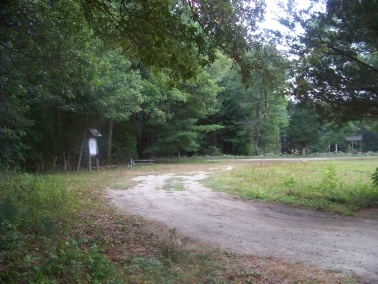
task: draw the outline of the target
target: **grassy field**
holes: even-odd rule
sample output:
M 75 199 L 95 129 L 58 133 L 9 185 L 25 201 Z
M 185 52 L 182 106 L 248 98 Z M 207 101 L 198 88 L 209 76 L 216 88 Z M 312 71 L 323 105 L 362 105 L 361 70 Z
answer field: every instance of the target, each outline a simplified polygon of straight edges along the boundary
M 357 210 L 366 207 L 378 206 L 378 187 L 373 184 L 372 176 L 378 164 L 378 159 L 356 159 L 317 161 L 308 160 L 304 162 L 298 161 L 264 161 L 244 164 L 231 171 L 214 175 L 206 181 L 205 185 L 219 191 L 225 191 L 237 197 L 248 199 L 260 199 L 320 210 L 346 215 L 350 215 Z
M 136 217 L 122 215 L 108 203 L 104 195 L 104 189 L 115 187 L 126 190 L 135 184 L 130 178 L 138 175 L 187 172 L 221 166 L 232 165 L 235 169 L 219 176 L 213 176 L 209 182 L 219 190 L 229 190 L 232 194 L 247 198 L 264 198 L 275 201 L 279 200 L 297 205 L 293 198 L 307 200 L 317 199 L 306 194 L 316 191 L 320 184 L 329 201 L 334 203 L 336 188 L 343 186 L 345 199 L 351 200 L 348 211 L 377 202 L 376 191 L 372 190 L 370 177 L 377 161 L 332 162 L 296 163 L 266 162 L 254 165 L 227 161 L 208 162 L 197 159 L 192 163 L 187 160 L 182 164 L 138 165 L 132 172 L 123 167 L 91 173 L 83 172 L 65 174 L 53 173 L 44 175 L 20 174 L 2 174 L 0 182 L 0 283 L 7 283 L 281 283 L 358 283 L 358 278 L 343 274 L 338 271 L 324 271 L 300 263 L 292 264 L 275 259 L 231 254 L 201 246 L 191 242 L 186 246 L 176 243 L 173 230 Z M 173 178 L 166 184 L 166 190 L 178 187 L 181 181 Z M 322 208 L 314 203 L 315 208 Z

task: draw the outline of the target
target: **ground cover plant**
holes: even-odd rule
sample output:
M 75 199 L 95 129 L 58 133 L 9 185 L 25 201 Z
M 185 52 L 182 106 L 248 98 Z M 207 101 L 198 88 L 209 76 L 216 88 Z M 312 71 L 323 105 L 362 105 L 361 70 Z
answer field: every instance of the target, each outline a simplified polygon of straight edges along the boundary
M 290 205 L 322 210 L 341 214 L 348 215 L 361 208 L 378 206 L 378 187 L 374 185 L 374 170 L 378 159 L 351 159 L 318 161 L 310 159 L 306 161 L 276 161 L 245 164 L 226 173 L 213 175 L 204 184 L 216 190 L 228 192 L 238 197 L 249 199 L 261 199 L 276 202 L 281 202 Z
M 307 283 L 357 283 L 358 279 L 335 272 L 321 270 L 301 264 L 290 264 L 271 258 L 267 259 L 251 256 L 243 256 L 224 252 L 199 245 L 189 239 L 181 238 L 181 242 L 176 242 L 178 236 L 174 229 L 155 224 L 134 216 L 124 216 L 108 203 L 104 195 L 104 189 L 115 185 L 123 190 L 136 184 L 129 178 L 140 175 L 185 172 L 196 170 L 206 170 L 215 163 L 197 163 L 141 165 L 131 171 L 125 167 L 89 173 L 55 174 L 38 175 L 24 174 L 2 174 L 0 182 L 0 282 L 5 283 L 188 283 L 289 283 L 297 282 Z

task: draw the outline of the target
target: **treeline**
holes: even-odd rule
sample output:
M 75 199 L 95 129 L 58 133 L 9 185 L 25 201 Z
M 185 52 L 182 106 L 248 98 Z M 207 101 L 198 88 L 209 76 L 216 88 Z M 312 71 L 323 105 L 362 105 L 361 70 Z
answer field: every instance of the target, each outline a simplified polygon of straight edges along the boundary
M 5 169 L 17 168 L 42 171 L 59 168 L 70 172 L 86 165 L 88 128 L 96 128 L 103 135 L 98 140 L 101 164 L 125 163 L 131 158 L 172 157 L 187 155 L 258 155 L 266 153 L 321 152 L 332 151 L 337 143 L 339 150 L 347 151 L 345 134 L 362 131 L 370 138 L 364 145 L 366 151 L 378 151 L 374 129 L 367 123 L 341 126 L 325 121 L 315 112 L 313 102 L 303 99 L 300 104 L 288 99 L 292 93 L 288 79 L 294 65 L 272 43 L 250 42 L 247 49 L 239 38 L 227 39 L 227 35 L 233 35 L 234 30 L 207 29 L 215 19 L 209 18 L 198 19 L 198 14 L 189 1 L 180 5 L 173 1 L 165 11 L 158 0 L 153 1 L 148 9 L 140 3 L 122 7 L 121 14 L 111 12 L 112 7 L 101 1 L 20 1 L 8 1 L 2 8 L 0 58 L 1 62 L 0 125 L 0 168 Z M 181 26 L 183 28 L 167 35 L 163 29 Z M 126 31 L 125 24 L 136 26 L 132 34 Z M 230 43 L 240 51 L 249 50 L 243 54 L 227 48 Z M 258 7 L 256 7 L 254 21 L 258 20 Z M 236 7 L 222 7 L 229 12 Z M 146 34 L 147 25 L 152 29 Z M 162 22 L 162 18 L 171 23 Z
M 66 170 L 76 170 L 85 162 L 86 134 L 88 128 L 96 128 L 104 135 L 100 142 L 101 161 L 110 164 L 114 156 L 118 162 L 126 158 L 147 155 L 172 155 L 178 151 L 195 152 L 199 150 L 201 138 L 211 131 L 219 129 L 220 125 L 198 122 L 217 112 L 217 96 L 221 89 L 210 77 L 204 66 L 209 66 L 215 59 L 215 53 L 221 46 L 231 59 L 240 60 L 248 47 L 246 37 L 247 29 L 240 26 L 235 19 L 250 17 L 249 22 L 253 28 L 254 21 L 261 17 L 262 5 L 249 7 L 226 5 L 207 6 L 193 1 L 168 1 L 162 0 L 125 2 L 93 0 L 71 1 L 31 1 L 5 1 L 1 6 L 0 39 L 1 80 L 0 99 L 0 168 L 20 168 L 44 171 L 59 166 Z M 214 10 L 222 13 L 215 17 Z

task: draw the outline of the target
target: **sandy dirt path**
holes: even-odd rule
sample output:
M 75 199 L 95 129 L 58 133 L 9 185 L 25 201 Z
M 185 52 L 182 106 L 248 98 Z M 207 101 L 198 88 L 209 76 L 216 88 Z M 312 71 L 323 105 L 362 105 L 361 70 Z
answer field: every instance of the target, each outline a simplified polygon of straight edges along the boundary
M 107 193 L 110 200 L 122 210 L 152 220 L 164 223 L 171 228 L 175 228 L 180 236 L 189 236 L 207 244 L 216 246 L 222 249 L 244 254 L 251 254 L 266 257 L 273 257 L 293 262 L 301 262 L 327 269 L 339 270 L 360 275 L 368 283 L 378 283 L 378 219 L 370 219 L 354 217 L 344 217 L 261 202 L 241 200 L 233 198 L 227 194 L 215 192 L 201 185 L 200 181 L 207 177 L 208 172 L 198 171 L 182 175 L 172 174 L 141 176 L 132 179 L 141 183 L 133 188 L 126 190 L 108 189 Z M 179 181 L 184 184 L 184 189 L 177 191 L 164 189 L 164 184 L 173 179 Z

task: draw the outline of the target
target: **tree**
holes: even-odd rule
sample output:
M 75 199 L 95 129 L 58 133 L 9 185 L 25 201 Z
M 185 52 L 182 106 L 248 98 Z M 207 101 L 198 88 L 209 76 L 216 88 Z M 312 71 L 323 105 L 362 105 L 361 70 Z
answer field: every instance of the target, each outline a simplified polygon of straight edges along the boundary
M 286 135 L 295 148 L 295 146 L 300 146 L 302 149 L 302 155 L 306 155 L 306 150 L 309 145 L 314 144 L 319 140 L 320 136 L 320 132 L 321 126 L 319 120 L 319 116 L 315 112 L 310 102 L 300 102 L 296 103 L 292 103 L 288 105 L 289 119 L 288 129 L 286 131 Z
M 260 68 L 252 72 L 252 82 L 246 93 L 246 100 L 247 104 L 252 104 L 251 113 L 252 114 L 248 120 L 243 123 L 252 123 L 253 132 L 254 152 L 257 157 L 259 154 L 259 143 L 261 132 L 269 117 L 280 113 L 279 106 L 282 106 L 286 104 L 285 92 L 287 75 L 288 63 L 286 59 L 272 46 L 261 46 L 260 48 L 250 53 L 251 58 L 252 61 L 256 61 Z
M 41 48 L 34 53 L 26 53 L 23 44 L 11 44 L 9 35 L 14 32 L 19 34 L 26 38 L 34 37 L 39 39 L 33 43 L 33 48 L 38 49 L 46 42 L 58 39 L 49 37 L 51 31 L 61 31 L 60 22 L 64 22 L 67 28 L 74 29 L 78 33 L 82 32 L 82 26 L 89 23 L 96 34 L 111 46 L 123 47 L 124 54 L 131 58 L 135 57 L 143 61 L 145 65 L 162 69 L 169 69 L 172 75 L 188 78 L 194 76 L 199 69 L 197 64 L 206 65 L 214 61 L 216 50 L 220 48 L 225 52 L 236 62 L 243 66 L 243 55 L 250 49 L 248 33 L 256 29 L 256 23 L 262 19 L 265 6 L 264 1 L 258 0 L 245 1 L 195 0 L 178 1 L 174 0 L 126 1 L 83 0 L 71 1 L 67 6 L 65 1 L 48 2 L 44 1 L 5 0 L 1 7 L 1 45 L 5 48 L 21 54 L 31 55 L 35 58 L 42 57 L 45 50 Z M 63 40 L 65 31 L 61 35 Z
M 299 42 L 293 44 L 294 51 L 298 56 L 295 84 L 295 96 L 310 99 L 323 111 L 323 115 L 329 115 L 334 118 L 344 120 L 366 117 L 378 119 L 378 58 L 377 54 L 378 44 L 378 1 L 372 0 L 355 1 L 351 0 L 327 0 L 324 12 L 315 12 L 310 16 L 303 11 L 299 14 L 292 13 L 295 22 L 300 23 L 305 32 L 299 38 Z
M 212 121 L 223 126 L 216 134 L 215 132 L 216 138 L 211 140 L 217 141 L 216 142 L 215 146 L 219 147 L 224 154 L 241 155 L 247 155 L 251 154 L 252 132 L 251 126 L 239 123 L 238 122 L 242 121 L 245 117 L 240 105 L 245 89 L 241 83 L 241 76 L 236 70 L 232 69 L 232 61 L 220 52 L 217 55 L 217 59 L 213 65 L 209 69 L 211 76 L 216 83 L 224 89 L 218 94 L 219 111 L 212 116 L 211 117 Z
M 198 64 L 205 66 L 214 61 L 216 50 L 220 48 L 244 69 L 247 76 L 248 69 L 244 56 L 250 48 L 249 41 L 249 33 L 256 28 L 256 23 L 262 19 L 265 6 L 264 1 L 258 0 L 247 1 L 243 0 L 230 1 L 210 0 L 188 0 L 182 1 L 170 0 L 124 1 L 82 0 L 81 2 L 87 21 L 91 23 L 97 35 L 116 46 L 122 46 L 129 58 L 136 57 L 146 65 L 160 69 L 168 69 L 174 78 L 190 78 L 196 75 L 200 70 Z
M 72 113 L 81 112 L 81 118 L 85 117 L 89 108 L 85 98 L 89 98 L 90 82 L 93 69 L 89 68 L 90 57 L 83 51 L 92 34 L 78 18 L 75 23 L 71 20 L 79 8 L 78 3 L 54 3 L 54 7 L 48 6 L 53 4 L 42 1 L 36 1 L 32 3 L 27 1 L 17 2 L 10 1 L 1 6 L 1 39 L 0 50 L 4 63 L 1 69 L 1 95 L 4 101 L 12 102 L 11 108 L 19 108 L 17 114 L 13 111 L 12 120 L 19 121 L 18 128 L 22 124 L 21 133 L 23 133 L 22 140 L 18 140 L 15 135 L 12 145 L 13 149 L 18 149 L 27 143 L 28 149 L 18 158 L 18 162 L 42 169 L 47 161 L 53 165 L 59 152 L 59 157 L 66 168 L 69 154 L 67 152 L 71 147 L 67 142 L 66 138 L 76 136 L 76 131 L 80 127 L 72 128 L 70 132 L 66 131 L 67 122 L 73 120 L 78 127 L 85 119 L 80 119 Z M 15 134 L 20 130 L 13 126 L 8 130 Z M 59 13 L 63 5 L 65 13 Z
M 255 155 L 259 155 L 259 143 L 262 130 L 268 135 L 269 131 L 266 127 L 267 120 L 279 122 L 275 118 L 282 113 L 279 109 L 286 104 L 285 94 L 287 62 L 284 58 L 274 47 L 261 45 L 258 49 L 249 53 L 248 58 L 253 65 L 259 65 L 258 69 L 251 71 L 251 76 L 249 81 L 245 81 L 247 85 L 241 84 L 241 76 L 233 70 L 230 70 L 230 63 L 224 58 L 220 61 L 227 71 L 213 71 L 220 74 L 217 82 L 224 87 L 221 98 L 224 108 L 222 112 L 226 113 L 223 122 L 229 120 L 226 116 L 230 117 L 231 126 L 225 129 L 230 130 L 233 128 L 239 132 L 237 136 L 234 135 L 228 140 L 236 142 L 235 137 L 240 136 L 240 130 L 245 130 L 253 132 L 246 137 L 252 137 L 254 151 Z M 276 138 L 277 147 L 278 149 L 279 134 Z M 237 130 L 237 125 L 242 128 Z
M 141 155 L 148 153 L 156 156 L 168 156 L 179 155 L 183 152 L 188 153 L 196 153 L 201 146 L 199 142 L 204 134 L 219 129 L 219 125 L 213 124 L 201 123 L 201 121 L 205 121 L 208 116 L 216 112 L 216 97 L 220 89 L 210 78 L 211 77 L 204 70 L 196 81 L 179 81 L 176 88 L 168 88 L 165 82 L 170 79 L 166 75 L 162 74 L 155 80 L 155 89 L 152 93 L 154 98 L 150 101 L 150 105 L 145 106 L 143 126 L 144 135 L 150 138 L 149 143 L 146 143 L 144 151 Z M 162 99 L 159 101 L 154 101 L 158 97 Z M 160 95 L 155 95 L 157 91 Z
M 321 137 L 321 141 L 326 147 L 325 146 L 327 152 L 335 152 L 335 153 L 346 150 L 344 146 L 345 141 L 347 133 L 347 129 L 349 130 L 350 128 L 345 126 L 343 127 L 335 123 L 328 123 L 323 126 L 323 136 Z
M 108 164 L 111 164 L 112 152 L 112 148 L 113 128 L 114 122 L 127 121 L 131 114 L 141 110 L 140 105 L 143 101 L 143 97 L 141 91 L 143 87 L 143 83 L 139 71 L 131 70 L 131 62 L 126 59 L 122 54 L 122 50 L 111 50 L 101 51 L 101 55 L 98 55 L 98 72 L 93 81 L 94 91 L 97 92 L 95 98 L 97 106 L 97 111 L 100 116 L 104 116 L 108 121 L 107 130 L 108 133 L 106 147 L 106 159 Z

